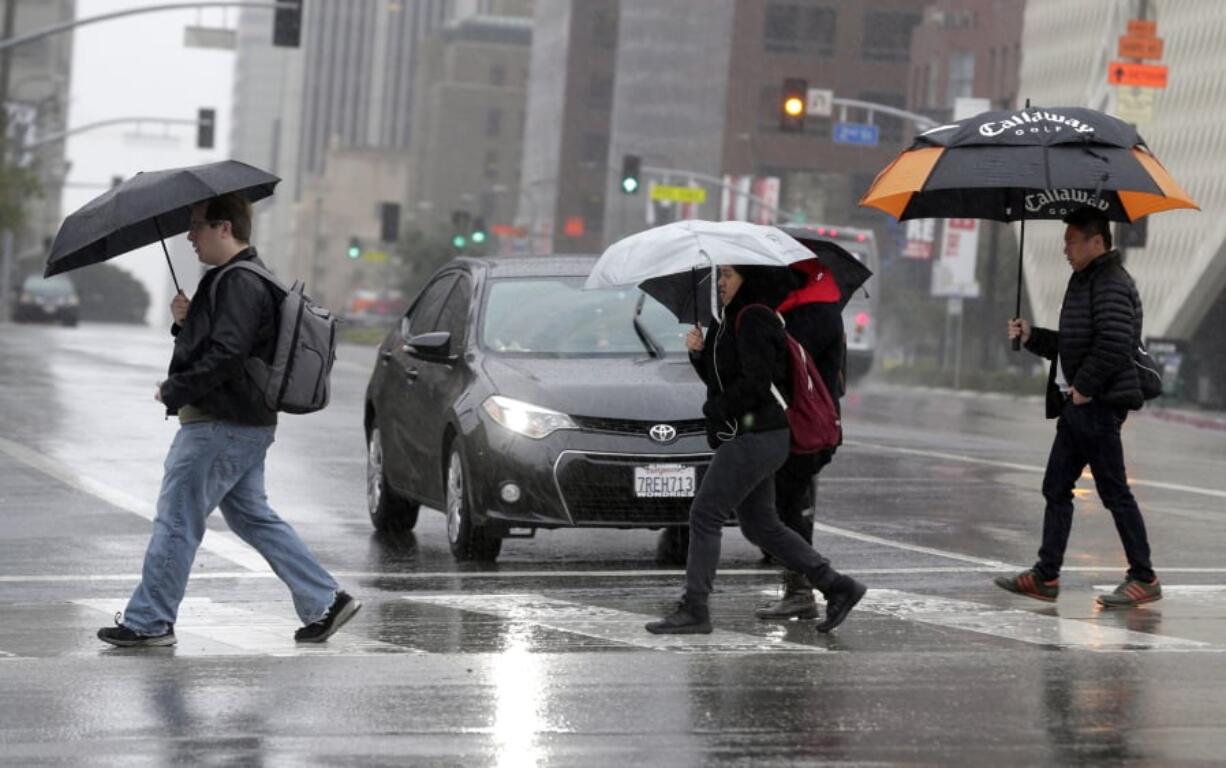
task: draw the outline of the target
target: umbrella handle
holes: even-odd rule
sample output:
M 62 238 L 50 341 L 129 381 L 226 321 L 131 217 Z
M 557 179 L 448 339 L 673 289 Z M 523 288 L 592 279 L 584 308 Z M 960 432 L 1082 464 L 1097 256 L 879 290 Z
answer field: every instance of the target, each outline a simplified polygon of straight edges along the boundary
M 177 279 L 164 239 L 161 228 L 156 216 L 153 219 L 155 228 L 158 234 L 170 273 L 177 293 L 183 293 Z
M 1020 221 L 1019 252 L 1016 302 L 1015 307 L 1014 319 L 1020 318 L 1021 312 L 1021 303 L 1023 272 L 1024 244 L 1025 232 L 1025 218 Z M 1012 340 L 1012 349 L 1016 352 L 1021 350 L 1021 340 L 1020 336 Z

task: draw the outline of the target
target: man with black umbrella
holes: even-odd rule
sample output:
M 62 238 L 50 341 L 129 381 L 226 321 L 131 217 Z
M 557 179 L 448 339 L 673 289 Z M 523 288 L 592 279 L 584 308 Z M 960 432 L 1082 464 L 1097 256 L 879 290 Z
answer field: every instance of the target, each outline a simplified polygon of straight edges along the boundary
M 251 206 L 245 195 L 226 194 L 192 206 L 188 237 L 201 263 L 211 268 L 199 283 L 195 302 L 178 293 L 171 305 L 175 343 L 168 376 L 153 394 L 181 424 L 167 456 L 153 533 L 145 555 L 141 579 L 116 626 L 99 629 L 98 638 L 113 645 L 128 647 L 166 646 L 175 644 L 174 626 L 196 551 L 205 533 L 207 516 L 218 506 L 234 533 L 259 551 L 291 591 L 295 608 L 304 625 L 294 635 L 299 642 L 323 642 L 354 616 L 361 604 L 342 591 L 294 530 L 268 506 L 264 485 L 264 457 L 274 438 L 277 415 L 265 403 L 262 391 L 245 373 L 245 362 L 252 356 L 271 363 L 276 335 L 278 297 L 265 279 L 246 269 L 226 269 L 227 265 L 247 259 L 263 268 L 250 244 Z
M 1142 312 L 1138 292 L 1117 251 L 1113 250 L 1109 222 L 1100 212 L 1087 206 L 1075 210 L 1065 217 L 1064 252 L 1073 271 L 1062 304 L 1058 331 L 1035 327 L 1020 317 L 1007 322 L 1009 339 L 1020 339 L 1028 350 L 1051 361 L 1046 402 L 1048 418 L 1059 418 L 1042 486 L 1046 506 L 1039 559 L 1031 569 L 1010 577 L 996 577 L 995 584 L 1011 592 L 1050 602 L 1058 598 L 1060 572 L 1071 529 L 1074 487 L 1088 463 L 1100 498 L 1112 515 L 1129 564 L 1125 580 L 1112 593 L 1097 598 L 1102 607 L 1128 607 L 1161 599 L 1161 588 L 1152 567 L 1145 523 L 1128 483 L 1119 431 L 1129 411 L 1139 409 L 1144 402 L 1133 354 L 1141 338 Z
M 812 360 L 837 409 L 844 390 L 843 372 L 845 351 L 845 336 L 840 304 L 841 292 L 830 270 L 817 259 L 797 263 L 790 268 L 803 283 L 789 294 L 777 308 L 784 318 L 788 333 L 800 343 Z M 814 520 L 809 514 L 816 506 L 815 478 L 833 457 L 837 447 L 811 454 L 792 453 L 775 475 L 776 509 L 782 522 L 812 545 Z M 783 596 L 756 610 L 756 616 L 762 620 L 815 619 L 819 614 L 812 586 L 803 574 L 785 568 L 782 576 Z

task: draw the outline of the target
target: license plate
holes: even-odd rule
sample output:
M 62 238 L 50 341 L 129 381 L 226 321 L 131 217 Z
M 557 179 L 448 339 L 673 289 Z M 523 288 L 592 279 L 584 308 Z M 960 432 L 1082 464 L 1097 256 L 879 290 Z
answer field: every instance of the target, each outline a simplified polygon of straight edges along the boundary
M 634 467 L 635 496 L 639 498 L 693 497 L 696 489 L 695 467 L 678 464 L 656 464 Z

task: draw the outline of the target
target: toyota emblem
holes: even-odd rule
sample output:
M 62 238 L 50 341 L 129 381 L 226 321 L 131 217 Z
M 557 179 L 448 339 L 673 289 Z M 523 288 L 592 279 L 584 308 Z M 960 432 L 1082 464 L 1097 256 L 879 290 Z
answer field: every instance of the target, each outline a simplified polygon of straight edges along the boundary
M 655 424 L 649 430 L 649 435 L 652 440 L 659 443 L 665 444 L 673 442 L 677 437 L 677 430 L 672 426 L 668 424 Z

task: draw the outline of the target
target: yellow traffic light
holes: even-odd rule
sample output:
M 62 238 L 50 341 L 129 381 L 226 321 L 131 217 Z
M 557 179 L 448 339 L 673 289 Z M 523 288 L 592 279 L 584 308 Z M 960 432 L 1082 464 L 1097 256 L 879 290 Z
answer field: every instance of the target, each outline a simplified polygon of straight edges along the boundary
M 784 102 L 783 107 L 784 111 L 788 116 L 795 117 L 799 117 L 804 113 L 805 107 L 804 101 L 800 98 L 796 96 L 790 96 Z

